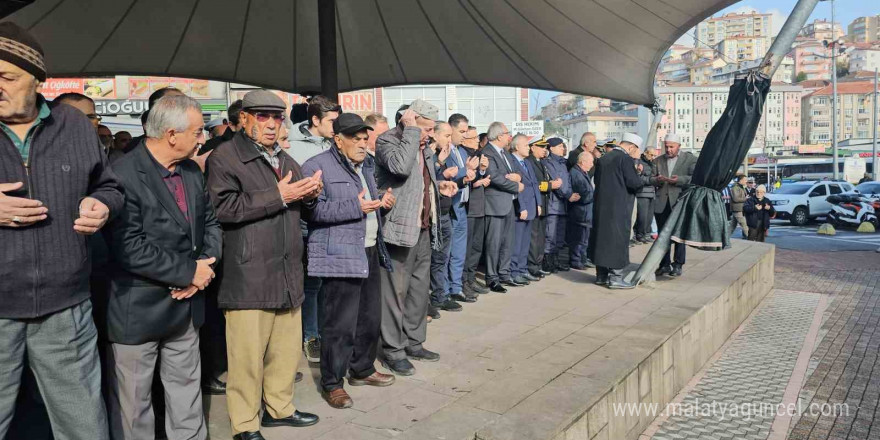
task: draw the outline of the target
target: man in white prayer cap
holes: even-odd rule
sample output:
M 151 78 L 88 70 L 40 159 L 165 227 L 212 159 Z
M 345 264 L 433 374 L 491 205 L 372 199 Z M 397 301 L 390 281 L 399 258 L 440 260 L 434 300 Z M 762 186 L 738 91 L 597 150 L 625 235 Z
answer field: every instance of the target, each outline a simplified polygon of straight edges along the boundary
M 605 286 L 612 289 L 621 289 L 634 288 L 633 284 L 623 281 L 623 270 L 629 263 L 629 244 L 632 225 L 632 214 L 635 201 L 635 195 L 642 186 L 643 182 L 637 171 L 633 156 L 637 157 L 644 141 L 636 134 L 626 133 L 620 143 L 596 161 L 596 171 L 594 176 L 595 186 L 592 239 L 589 244 L 590 250 L 589 254 L 596 266 L 597 275 L 596 284 Z
M 690 183 L 698 159 L 691 152 L 680 152 L 681 142 L 680 136 L 674 133 L 668 133 L 664 139 L 665 153 L 654 160 L 653 175 L 650 182 L 657 188 L 654 206 L 658 228 L 662 230 L 680 194 Z M 655 275 L 659 276 L 667 274 L 673 277 L 680 276 L 686 259 L 686 245 L 682 243 L 674 243 L 674 262 L 671 257 L 671 249 L 667 251 Z

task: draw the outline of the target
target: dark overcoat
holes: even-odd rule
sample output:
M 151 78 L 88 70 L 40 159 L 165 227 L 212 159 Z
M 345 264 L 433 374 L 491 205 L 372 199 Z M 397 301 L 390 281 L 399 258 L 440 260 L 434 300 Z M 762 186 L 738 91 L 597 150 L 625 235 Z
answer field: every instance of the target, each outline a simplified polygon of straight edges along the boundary
M 633 158 L 617 147 L 596 161 L 594 209 L 592 238 L 590 242 L 590 255 L 597 266 L 613 269 L 623 269 L 629 262 L 629 243 L 632 226 L 631 219 L 635 196 L 643 184 L 641 179 L 635 168 Z
M 303 286 L 304 273 L 303 262 L 303 243 L 300 221 L 303 202 L 284 203 L 277 185 L 280 179 L 290 173 L 294 182 L 303 178 L 300 165 L 285 152 L 279 152 L 280 170 L 276 171 L 262 155 L 255 143 L 240 130 L 232 139 L 219 145 L 207 159 L 206 171 L 208 188 L 218 219 L 224 231 L 222 270 L 218 291 L 218 304 L 221 309 L 247 309 L 280 310 L 300 307 L 304 299 Z

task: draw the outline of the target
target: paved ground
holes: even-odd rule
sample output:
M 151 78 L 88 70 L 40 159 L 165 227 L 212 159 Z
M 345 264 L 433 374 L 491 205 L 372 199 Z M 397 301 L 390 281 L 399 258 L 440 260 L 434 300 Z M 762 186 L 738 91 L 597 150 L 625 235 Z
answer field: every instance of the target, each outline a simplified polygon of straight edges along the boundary
M 560 273 L 532 286 L 513 289 L 507 294 L 484 294 L 476 304 L 465 304 L 463 313 L 443 313 L 442 318 L 430 324 L 426 347 L 443 355 L 439 363 L 416 363 L 416 375 L 399 379 L 389 388 L 347 387 L 354 400 L 354 407 L 343 411 L 330 408 L 319 395 L 316 383 L 320 373 L 315 366 L 299 365 L 307 377 L 297 388 L 294 403 L 299 410 L 317 413 L 322 422 L 309 428 L 272 428 L 262 430 L 268 440 L 292 439 L 472 439 L 480 429 L 492 429 L 492 438 L 545 438 L 547 433 L 565 427 L 572 414 L 582 414 L 588 399 L 610 386 L 623 371 L 631 371 L 643 357 L 632 358 L 679 325 L 684 315 L 664 315 L 669 305 L 684 301 L 695 311 L 708 299 L 692 293 L 694 289 L 729 282 L 732 267 L 736 273 L 764 250 L 741 244 L 726 252 L 689 252 L 690 275 L 663 282 L 668 298 L 659 300 L 654 289 L 611 291 L 593 285 L 594 271 Z M 217 439 L 231 438 L 225 396 L 207 397 L 210 437 Z M 630 259 L 639 262 L 649 246 L 634 248 Z M 636 337 L 630 329 L 641 329 Z
M 819 294 L 807 294 L 800 292 L 776 291 L 765 299 L 760 309 L 715 362 L 705 373 L 702 378 L 682 400 L 681 404 L 652 437 L 657 440 L 710 439 L 708 438 L 762 440 L 767 438 L 776 415 L 775 411 L 769 412 L 762 409 L 760 402 L 781 402 L 819 300 Z
M 872 251 L 880 247 L 880 233 L 857 233 L 854 229 L 840 228 L 835 236 L 820 235 L 816 233 L 820 223 L 816 222 L 800 227 L 791 225 L 786 221 L 774 221 L 766 241 L 775 245 L 781 249 L 809 252 L 867 251 Z M 742 233 L 738 229 L 734 236 L 738 236 Z
M 880 300 L 880 254 L 873 251 L 880 245 L 880 234 L 859 234 L 852 231 L 839 231 L 836 237 L 820 237 L 815 234 L 816 225 L 798 228 L 780 224 L 772 227 L 768 241 L 778 245 L 776 260 L 776 289 L 719 352 L 715 358 L 675 400 L 684 404 L 711 401 L 742 404 L 747 402 L 792 403 L 796 409 L 792 418 L 773 410 L 768 416 L 732 417 L 729 410 L 723 419 L 717 407 L 707 414 L 663 415 L 642 435 L 643 439 L 806 439 L 880 439 L 880 364 L 877 359 L 880 343 Z

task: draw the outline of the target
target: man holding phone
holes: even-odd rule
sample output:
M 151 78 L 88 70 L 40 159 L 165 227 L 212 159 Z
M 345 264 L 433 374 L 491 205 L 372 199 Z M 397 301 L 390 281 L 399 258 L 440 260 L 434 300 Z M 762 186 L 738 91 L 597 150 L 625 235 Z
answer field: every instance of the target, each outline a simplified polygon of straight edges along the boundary
M 424 348 L 427 330 L 427 315 L 430 286 L 430 267 L 432 250 L 439 250 L 442 245 L 439 220 L 440 192 L 450 197 L 458 190 L 454 182 L 438 182 L 435 172 L 434 152 L 427 145 L 439 115 L 439 108 L 418 98 L 409 106 L 404 106 L 398 111 L 396 125 L 378 138 L 376 144 L 376 179 L 380 193 L 390 188 L 397 197 L 396 205 L 385 217 L 382 232 L 391 260 L 392 271 L 381 273 L 382 313 L 381 335 L 384 364 L 396 374 L 407 376 L 414 374 L 415 368 L 409 360 L 438 361 L 440 355 Z

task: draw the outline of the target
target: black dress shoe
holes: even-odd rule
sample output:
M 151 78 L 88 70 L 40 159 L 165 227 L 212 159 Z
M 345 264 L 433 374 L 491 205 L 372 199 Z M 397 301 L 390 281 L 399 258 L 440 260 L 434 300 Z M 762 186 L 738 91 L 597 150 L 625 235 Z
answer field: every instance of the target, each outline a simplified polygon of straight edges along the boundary
M 210 395 L 224 395 L 226 392 L 226 383 L 216 378 L 210 378 L 202 383 L 202 390 L 203 394 Z
M 523 278 L 529 281 L 535 282 L 540 280 L 541 278 L 540 276 L 536 276 L 531 274 L 532 273 L 527 273 L 524 275 L 522 275 Z
M 526 286 L 530 284 L 530 280 L 529 280 L 524 276 L 519 276 L 513 279 L 514 282 L 522 286 Z
M 662 266 L 655 271 L 655 276 L 661 276 L 672 272 L 672 267 L 670 266 Z
M 440 319 L 441 316 L 438 309 L 433 305 L 429 304 L 428 312 L 427 315 L 431 317 L 433 319 Z
M 544 269 L 541 269 L 539 272 L 542 277 L 544 277 L 551 274 L 551 272 Z
M 573 264 L 569 267 L 574 270 L 585 270 L 587 267 L 584 265 Z
M 567 265 L 559 265 L 557 269 L 558 269 L 559 272 L 566 272 L 571 270 L 571 266 Z
M 505 280 L 501 280 L 501 284 L 510 287 L 519 287 L 523 285 L 519 283 L 512 279 L 507 279 Z
M 265 440 L 265 439 L 258 430 L 257 432 L 244 432 L 237 434 L 232 438 L 235 440 Z
M 490 291 L 498 293 L 506 293 L 508 292 L 506 288 L 499 283 L 498 282 L 494 282 L 489 285 L 489 287 Z
M 297 372 L 295 376 L 295 383 L 298 383 L 302 381 L 304 377 L 303 373 L 299 372 Z
M 456 301 L 468 303 L 472 303 L 476 302 L 478 297 L 476 292 L 463 292 L 461 293 L 451 294 L 450 297 Z
M 609 281 L 607 276 L 603 276 L 605 277 L 597 277 L 595 282 L 594 283 L 594 284 L 602 286 L 608 285 Z
M 427 362 L 435 362 L 439 360 L 440 356 L 439 354 L 423 348 L 419 350 L 415 351 L 406 350 L 407 357 L 410 359 Z
M 673 264 L 672 268 L 669 274 L 672 277 L 677 277 L 682 275 L 682 266 L 677 264 Z
M 470 285 L 471 289 L 478 293 L 479 294 L 485 294 L 489 292 L 490 291 L 487 287 L 483 286 L 476 282 L 472 282 Z
M 319 422 L 319 417 L 314 414 L 296 411 L 290 416 L 285 418 L 279 419 L 272 418 L 267 412 L 264 412 L 261 422 L 261 426 L 266 427 L 278 427 L 282 426 L 293 427 L 305 427 L 314 425 Z
M 400 360 L 383 360 L 382 363 L 385 367 L 397 375 L 404 376 L 409 376 L 414 375 L 415 369 L 411 362 L 407 359 L 402 359 Z
M 452 312 L 457 312 L 462 310 L 462 306 L 458 303 L 450 298 L 445 301 L 441 304 L 435 306 L 441 310 Z

